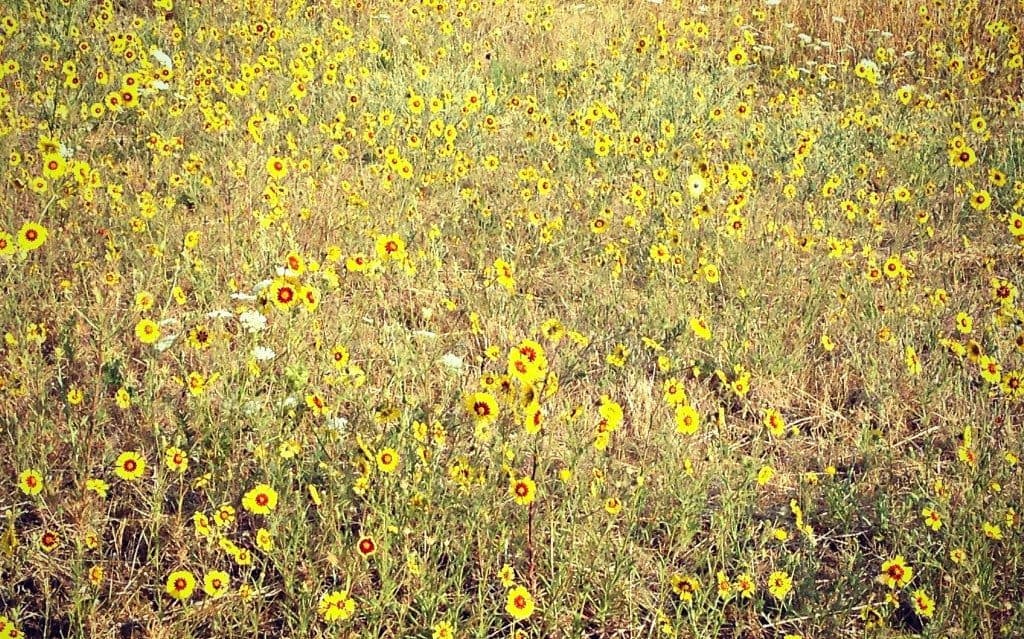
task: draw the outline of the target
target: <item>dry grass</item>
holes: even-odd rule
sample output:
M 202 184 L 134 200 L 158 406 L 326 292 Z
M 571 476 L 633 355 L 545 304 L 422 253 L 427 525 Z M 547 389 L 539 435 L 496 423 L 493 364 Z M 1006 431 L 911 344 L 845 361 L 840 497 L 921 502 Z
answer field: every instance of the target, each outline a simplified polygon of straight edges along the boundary
M 9 164 L 0 182 L 0 424 L 0 623 L 0 636 L 703 637 L 1017 636 L 1022 631 L 1020 476 L 1024 318 L 1020 303 L 1024 193 L 1020 117 L 1019 3 L 928 3 L 928 20 L 916 4 L 828 3 L 312 3 L 193 5 L 179 0 L 171 11 L 158 2 L 14 4 L 0 13 L 0 154 Z M 516 620 L 514 586 L 524 587 L 537 606 Z M 890 562 L 900 556 L 914 576 L 886 584 Z M 512 495 L 526 476 L 537 485 L 533 502 Z M 515 363 L 528 351 L 545 353 L 548 365 Z M 969 146 L 975 160 L 962 167 L 951 145 Z M 138 478 L 124 460 L 130 451 L 146 461 Z M 126 90 L 139 107 L 112 105 Z M 161 52 L 173 60 L 160 85 Z

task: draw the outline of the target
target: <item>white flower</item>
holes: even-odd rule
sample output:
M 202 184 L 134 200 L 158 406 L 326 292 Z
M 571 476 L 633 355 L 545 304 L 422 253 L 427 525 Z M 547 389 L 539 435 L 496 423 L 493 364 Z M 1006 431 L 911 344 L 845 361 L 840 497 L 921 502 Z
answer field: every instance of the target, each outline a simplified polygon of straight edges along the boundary
M 277 356 L 274 350 L 265 346 L 258 345 L 253 348 L 252 353 L 253 357 L 258 361 L 268 361 Z
M 159 49 L 154 49 L 149 54 L 160 64 L 167 69 L 173 69 L 173 62 L 170 56 L 161 50 Z
M 447 353 L 441 357 L 439 361 L 444 365 L 454 371 L 461 371 L 464 366 L 464 362 L 462 358 L 452 353 Z
M 252 416 L 264 411 L 265 407 L 261 403 L 251 400 L 244 403 L 241 407 L 242 412 L 247 416 Z
M 264 279 L 254 285 L 253 291 L 257 293 L 262 291 L 268 287 L 273 281 L 272 279 Z
M 231 294 L 230 297 L 233 300 L 240 301 L 253 302 L 259 298 L 255 295 L 248 294 L 248 293 L 237 292 Z
M 347 418 L 343 416 L 335 416 L 327 419 L 326 424 L 327 428 L 338 433 L 344 433 L 346 430 L 349 422 Z
M 239 319 L 244 329 L 251 333 L 257 333 L 266 329 L 267 325 L 267 318 L 256 310 L 250 309 L 240 314 Z
M 169 334 L 161 337 L 154 345 L 155 350 L 159 352 L 163 352 L 170 348 L 176 340 L 179 335 L 175 333 L 176 334 Z
M 233 317 L 233 313 L 231 311 L 224 309 L 216 309 L 218 310 L 211 311 L 206 314 L 206 317 L 212 319 L 227 319 Z

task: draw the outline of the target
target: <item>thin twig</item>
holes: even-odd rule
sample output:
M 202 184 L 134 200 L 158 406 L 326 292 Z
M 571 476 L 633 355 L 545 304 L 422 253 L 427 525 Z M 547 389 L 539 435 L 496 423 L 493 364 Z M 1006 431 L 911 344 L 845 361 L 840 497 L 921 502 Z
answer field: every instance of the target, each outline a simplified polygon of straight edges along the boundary
M 894 444 L 894 447 L 900 447 L 917 439 L 924 436 L 932 433 L 939 430 L 940 426 L 937 425 L 932 427 L 909 436 L 898 442 Z
M 831 610 L 804 616 L 787 619 L 781 619 L 778 621 L 762 625 L 762 629 L 769 629 L 785 625 L 794 624 L 805 621 L 824 617 L 850 613 L 873 607 L 873 604 L 862 604 L 854 607 L 838 610 Z

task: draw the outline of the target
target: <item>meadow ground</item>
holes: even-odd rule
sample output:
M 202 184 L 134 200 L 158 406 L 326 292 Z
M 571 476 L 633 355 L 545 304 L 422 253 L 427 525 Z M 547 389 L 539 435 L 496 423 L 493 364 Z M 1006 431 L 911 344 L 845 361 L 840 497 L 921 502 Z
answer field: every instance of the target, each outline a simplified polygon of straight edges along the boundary
M 1021 428 L 1024 417 L 1024 147 L 1020 2 L 646 2 L 360 1 L 13 0 L 0 9 L 0 385 L 0 637 L 590 637 L 771 638 L 1024 636 Z

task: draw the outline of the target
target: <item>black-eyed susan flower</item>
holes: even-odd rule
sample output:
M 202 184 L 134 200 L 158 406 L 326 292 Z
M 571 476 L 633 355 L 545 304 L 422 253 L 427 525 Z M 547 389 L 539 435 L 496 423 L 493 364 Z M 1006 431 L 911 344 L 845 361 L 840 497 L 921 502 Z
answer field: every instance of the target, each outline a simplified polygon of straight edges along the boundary
M 300 293 L 300 299 L 302 303 L 304 311 L 308 313 L 314 313 L 319 307 L 322 296 L 320 289 L 315 286 L 307 284 L 302 287 Z
M 922 367 L 919 356 L 913 346 L 907 344 L 904 354 L 905 363 L 908 373 L 913 376 L 921 375 Z
M 554 344 L 559 343 L 565 337 L 566 333 L 565 327 L 559 319 L 555 318 L 549 318 L 542 323 L 540 329 L 541 334 L 549 341 Z
M 687 400 L 687 395 L 683 384 L 677 377 L 672 377 L 665 380 L 662 385 L 663 397 L 666 402 L 669 406 L 677 406 L 683 403 Z
M 1005 396 L 1013 400 L 1018 400 L 1024 398 L 1024 371 L 1018 370 L 1010 370 L 1003 373 L 1001 377 L 1000 385 L 1000 389 Z
M 139 453 L 135 451 L 124 451 L 118 457 L 114 465 L 114 474 L 125 481 L 134 481 L 141 478 L 145 472 L 146 464 L 144 457 Z
M 710 340 L 712 336 L 712 331 L 707 321 L 703 318 L 691 317 L 689 323 L 690 328 L 694 335 L 703 340 Z
M 266 528 L 260 527 L 256 532 L 255 542 L 258 549 L 265 553 L 268 553 L 273 551 L 275 547 L 275 542 L 272 533 L 268 530 Z
M 213 521 L 217 528 L 225 529 L 231 526 L 235 523 L 237 516 L 237 511 L 233 506 L 227 503 L 219 505 L 213 516 Z
M 18 246 L 21 250 L 26 252 L 35 250 L 41 247 L 46 241 L 48 237 L 48 233 L 47 228 L 38 223 L 30 221 L 23 224 L 18 231 L 17 240 Z
M 1007 224 L 1007 228 L 1011 235 L 1015 237 L 1024 237 L 1024 215 L 1015 212 L 1010 214 Z
M 44 485 L 43 475 L 38 471 L 34 469 L 26 469 L 19 474 L 19 487 L 22 492 L 29 496 L 37 495 L 42 492 Z
M 607 355 L 606 360 L 607 363 L 618 368 L 622 368 L 625 364 L 630 351 L 623 343 L 617 343 L 611 352 Z
M 773 437 L 781 437 L 785 435 L 787 426 L 785 421 L 778 409 L 770 408 L 765 411 L 763 422 L 765 427 Z
M 972 209 L 979 212 L 987 210 L 991 204 L 991 196 L 987 190 L 982 189 L 973 193 L 969 202 Z
M 325 622 L 331 623 L 348 619 L 355 613 L 356 607 L 356 603 L 349 595 L 347 590 L 342 589 L 326 593 L 321 596 L 318 605 L 318 612 Z
M 955 318 L 955 324 L 957 331 L 961 334 L 970 334 L 973 330 L 973 318 L 968 314 L 964 312 L 959 312 Z
M 313 415 L 320 416 L 330 415 L 330 408 L 327 402 L 321 394 L 317 392 L 306 394 L 305 403 Z
M 918 589 L 913 592 L 910 599 L 912 608 L 917 615 L 924 619 L 930 618 L 934 615 L 935 609 L 935 605 L 934 600 L 930 597 L 926 591 L 922 589 Z
M 510 589 L 507 595 L 505 611 L 517 621 L 521 621 L 526 619 L 531 616 L 535 608 L 535 603 L 533 598 L 529 591 L 524 586 L 517 586 Z
M 382 472 L 389 474 L 395 472 L 398 466 L 400 459 L 398 452 L 393 448 L 384 448 L 377 452 L 376 458 L 377 468 Z
M 166 450 L 164 459 L 165 465 L 170 471 L 178 473 L 184 473 L 188 467 L 188 457 L 186 452 L 176 447 L 171 447 Z
M 515 273 L 515 269 L 513 264 L 501 258 L 497 258 L 487 272 L 489 281 L 497 284 L 510 292 L 514 292 L 516 286 Z
M 43 531 L 39 539 L 40 548 L 47 553 L 53 553 L 60 545 L 61 541 L 59 536 L 55 531 L 47 529 Z
M 189 599 L 195 590 L 196 582 L 195 576 L 189 571 L 185 570 L 179 570 L 171 572 L 167 578 L 165 589 L 168 595 L 177 600 L 182 601 Z
M 598 413 L 602 420 L 604 428 L 609 431 L 614 431 L 622 424 L 624 417 L 624 412 L 622 406 L 606 394 L 601 396 L 598 402 Z
M 343 345 L 337 345 L 331 349 L 330 356 L 333 367 L 337 370 L 344 370 L 348 365 L 350 357 L 348 349 Z
M 199 512 L 194 513 L 192 517 L 193 525 L 197 538 L 207 538 L 212 534 L 213 530 L 209 517 L 203 512 L 199 511 Z
M 789 575 L 782 571 L 773 571 L 768 578 L 767 587 L 772 597 L 780 601 L 786 597 L 792 588 L 792 581 Z
M 215 340 L 214 334 L 206 324 L 200 324 L 189 330 L 187 337 L 188 346 L 196 350 L 205 350 L 211 346 Z
M 138 340 L 144 344 L 152 344 L 156 342 L 160 339 L 161 333 L 160 329 L 157 323 L 147 318 L 137 321 L 134 331 Z
M 474 392 L 466 395 L 464 399 L 464 405 L 467 413 L 472 417 L 475 424 L 490 425 L 499 418 L 499 407 L 497 401 L 491 393 L 487 392 Z
M 677 432 L 684 435 L 693 435 L 699 430 L 700 424 L 700 416 L 696 409 L 690 404 L 681 404 L 676 407 L 675 414 L 675 423 Z
M 981 530 L 984 536 L 989 539 L 996 541 L 1002 540 L 1004 536 L 1000 525 L 986 521 L 982 523 Z
M 527 434 L 534 435 L 540 432 L 543 426 L 544 418 L 544 414 L 540 404 L 536 401 L 532 401 L 526 407 L 523 412 L 523 422 L 524 428 Z
M 914 570 L 906 562 L 902 554 L 883 562 L 878 580 L 884 585 L 890 588 L 897 589 L 902 588 L 910 582 L 914 574 Z
M 692 602 L 694 597 L 701 589 L 701 585 L 699 581 L 696 577 L 691 575 L 673 574 L 669 581 L 674 593 L 684 602 Z
M 274 279 L 268 287 L 267 292 L 267 298 L 277 310 L 287 311 L 294 307 L 300 300 L 301 285 L 296 281 L 290 278 L 279 277 Z
M 1017 286 L 1007 279 L 999 277 L 994 277 L 989 279 L 989 289 L 992 300 L 1000 304 L 1005 308 L 1010 308 L 1014 306 L 1019 294 Z
M 404 261 L 407 257 L 406 246 L 404 239 L 396 234 L 380 235 L 375 241 L 375 251 L 379 260 L 383 262 L 389 260 L 400 262 Z
M 249 566 L 253 565 L 254 559 L 251 549 L 238 547 L 231 555 L 238 566 Z
M 292 459 L 301 453 L 302 449 L 301 445 L 296 439 L 290 439 L 282 442 L 278 447 L 278 456 L 282 459 Z
M 17 249 L 16 242 L 14 238 L 7 232 L 0 230 L 0 258 L 5 258 L 14 255 Z
M 938 531 L 942 525 L 942 520 L 940 514 L 936 511 L 928 507 L 924 507 L 921 512 L 922 519 L 927 527 L 934 531 Z
M 203 590 L 206 595 L 212 598 L 218 598 L 226 594 L 230 587 L 230 576 L 227 572 L 219 570 L 213 570 L 206 573 L 203 578 Z
M 977 157 L 973 149 L 968 146 L 964 145 L 958 148 L 954 148 L 950 149 L 948 155 L 950 165 L 955 168 L 969 168 L 977 162 Z
M 219 379 L 220 374 L 216 372 L 209 376 L 197 371 L 192 371 L 186 376 L 185 385 L 188 391 L 191 396 L 202 396 L 210 385 Z
M 705 193 L 707 186 L 707 182 L 703 176 L 699 174 L 691 174 L 686 181 L 687 192 L 692 199 L 698 199 Z
M 950 549 L 949 554 L 950 559 L 954 564 L 959 565 L 963 564 L 967 559 L 967 553 L 965 549 L 957 547 L 959 548 Z
M 504 564 L 498 572 L 498 576 L 503 588 L 511 588 L 515 583 L 515 573 L 513 567 L 509 564 Z
M 741 44 L 737 44 L 728 52 L 727 57 L 728 64 L 731 66 L 741 66 L 747 63 L 749 59 L 747 51 Z
M 269 485 L 261 482 L 251 489 L 243 496 L 242 505 L 244 509 L 253 514 L 260 515 L 266 515 L 271 513 L 275 509 L 278 502 L 278 493 Z
M 739 575 L 735 578 L 734 583 L 736 590 L 743 599 L 752 599 L 757 589 L 756 583 L 753 577 L 748 573 L 744 573 Z
M 994 358 L 987 355 L 981 355 L 978 359 L 978 365 L 979 373 L 983 380 L 991 384 L 997 384 L 1001 381 L 1002 371 L 1002 365 Z
M 288 161 L 286 158 L 275 156 L 268 157 L 266 164 L 266 170 L 268 175 L 272 178 L 278 180 L 282 179 L 288 175 Z
M 733 585 L 730 581 L 727 574 L 723 571 L 718 571 L 715 578 L 716 590 L 720 599 L 727 600 L 733 597 L 734 592 Z
M 515 502 L 520 505 L 527 506 L 534 502 L 536 495 L 536 485 L 532 478 L 526 476 L 512 479 L 510 483 L 509 492 Z

